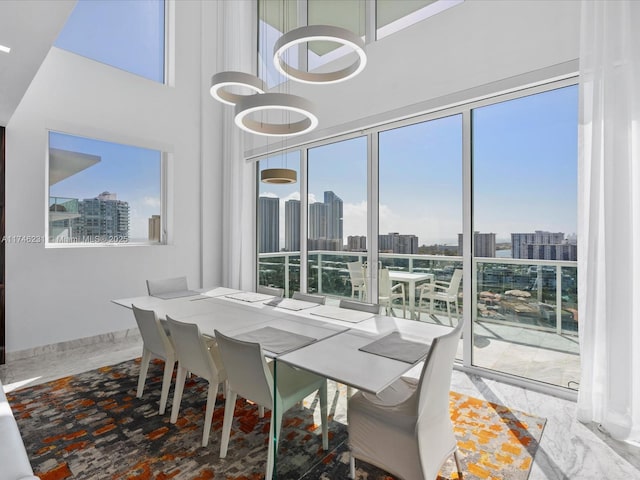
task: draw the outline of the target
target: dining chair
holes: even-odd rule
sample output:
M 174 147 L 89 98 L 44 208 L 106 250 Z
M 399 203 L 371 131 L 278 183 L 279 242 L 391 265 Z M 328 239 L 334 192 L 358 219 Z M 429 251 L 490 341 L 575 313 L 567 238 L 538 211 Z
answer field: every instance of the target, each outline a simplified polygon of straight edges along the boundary
M 380 268 L 378 274 L 379 304 L 385 307 L 387 315 L 393 315 L 392 308 L 395 300 L 401 300 L 403 313 L 403 318 L 406 318 L 406 312 L 405 291 L 403 283 L 398 283 L 393 286 L 389 276 L 389 270 L 386 268 Z
M 340 308 L 344 308 L 348 309 L 361 311 L 376 314 L 378 314 L 380 310 L 380 305 L 351 300 L 347 299 L 341 299 L 339 305 Z
M 159 413 L 162 416 L 165 412 L 171 381 L 173 374 L 175 363 L 177 359 L 174 347 L 157 317 L 156 313 L 151 310 L 145 310 L 132 305 L 134 316 L 143 340 L 143 350 L 136 396 L 141 399 L 144 389 L 149 363 L 152 357 L 159 358 L 165 362 L 160 402 Z
M 324 450 L 328 450 L 327 389 L 327 379 L 306 371 L 292 368 L 285 363 L 275 361 L 267 363 L 260 343 L 248 342 L 226 336 L 216 330 L 215 334 L 227 373 L 229 389 L 226 399 L 220 453 L 220 458 L 225 458 L 228 450 L 236 400 L 238 395 L 272 411 L 269 435 L 265 480 L 272 480 L 275 454 L 280 435 L 283 413 L 315 391 L 319 392 L 320 400 L 322 431 L 322 445 Z M 277 367 L 277 383 L 274 389 L 274 371 Z M 276 445 L 272 440 L 275 433 Z
M 271 287 L 270 286 L 258 285 L 256 292 L 261 294 L 272 295 L 275 297 L 283 297 L 284 295 L 284 290 L 283 288 Z
M 209 384 L 206 405 L 202 443 L 203 447 L 207 446 L 209 438 L 214 409 L 219 385 L 225 382 L 227 377 L 215 340 L 205 338 L 201 333 L 197 325 L 177 321 L 167 317 L 173 343 L 174 343 L 178 361 L 178 369 L 171 413 L 170 422 L 175 424 L 178 417 L 187 371 L 207 380 Z
M 349 273 L 352 290 L 351 297 L 355 299 L 355 294 L 358 293 L 358 299 L 361 300 L 366 298 L 366 288 L 363 265 L 358 261 L 353 262 L 348 262 L 347 265 Z
M 297 291 L 293 293 L 292 298 L 298 300 L 324 305 L 326 301 L 326 296 L 323 295 L 304 293 Z
M 454 305 L 456 317 L 459 318 L 458 297 L 458 293 L 462 279 L 463 273 L 462 269 L 455 269 L 450 282 L 442 281 L 437 281 L 433 283 L 426 283 L 421 286 L 420 290 L 420 294 L 418 302 L 418 312 L 425 311 L 426 306 L 423 302 L 429 300 L 429 314 L 433 314 L 433 309 L 434 301 L 441 301 L 446 303 L 447 313 L 450 324 L 453 326 L 451 311 L 451 304 Z
M 377 395 L 360 392 L 353 395 L 348 402 L 348 434 L 350 449 L 350 478 L 355 478 L 355 459 L 363 460 L 405 480 L 434 480 L 449 455 L 453 454 L 458 472 L 458 478 L 463 478 L 457 453 L 457 446 L 449 411 L 449 394 L 452 372 L 463 322 L 459 322 L 457 326 L 448 333 L 433 340 L 418 380 L 402 377 Z
M 166 293 L 184 291 L 188 290 L 187 279 L 186 277 L 176 277 L 174 278 L 169 278 L 153 280 L 146 280 L 148 294 L 152 296 Z

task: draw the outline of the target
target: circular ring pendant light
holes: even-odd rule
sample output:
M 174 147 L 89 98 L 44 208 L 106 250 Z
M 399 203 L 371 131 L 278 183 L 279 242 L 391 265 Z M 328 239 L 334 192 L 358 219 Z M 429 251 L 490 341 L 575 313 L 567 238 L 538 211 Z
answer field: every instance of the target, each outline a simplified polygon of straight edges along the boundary
M 349 30 L 334 26 L 326 25 L 309 25 L 294 29 L 284 34 L 276 43 L 274 47 L 274 64 L 277 70 L 286 77 L 303 83 L 314 84 L 328 84 L 341 82 L 353 77 L 362 71 L 365 67 L 367 59 L 364 49 L 364 43 L 361 38 Z M 303 71 L 290 66 L 284 59 L 284 52 L 293 46 L 313 41 L 329 41 L 348 46 L 358 55 L 358 59 L 346 68 L 326 73 L 315 73 Z
M 314 129 L 319 122 L 314 112 L 314 105 L 308 100 L 302 97 L 281 93 L 266 93 L 258 95 L 244 96 L 235 106 L 235 122 L 238 127 L 250 133 L 267 136 L 290 136 L 304 134 Z M 250 119 L 250 114 L 257 112 L 267 112 L 269 111 L 285 111 L 297 113 L 305 117 L 301 120 L 289 123 L 271 123 Z
M 257 93 L 262 95 L 266 90 L 264 82 L 255 76 L 244 72 L 232 71 L 223 71 L 213 75 L 211 79 L 211 85 L 210 92 L 213 97 L 223 103 L 234 106 L 242 99 Z M 247 95 L 235 94 L 223 89 L 226 87 L 242 87 L 250 90 L 254 93 Z
M 296 183 L 297 179 L 297 175 L 296 171 L 291 169 L 285 168 L 269 168 L 261 171 L 261 180 L 263 183 L 278 184 L 287 184 Z

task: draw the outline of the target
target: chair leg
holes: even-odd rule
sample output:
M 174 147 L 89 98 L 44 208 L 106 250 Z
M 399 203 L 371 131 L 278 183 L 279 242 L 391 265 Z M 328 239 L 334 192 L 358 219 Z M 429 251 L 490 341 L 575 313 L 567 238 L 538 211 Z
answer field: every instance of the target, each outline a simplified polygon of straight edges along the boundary
M 327 393 L 327 382 L 328 381 L 324 380 L 323 384 L 319 391 L 320 395 L 321 418 L 322 432 L 322 438 L 323 450 L 328 450 L 328 433 L 327 402 L 328 404 L 327 398 L 328 394 Z
M 354 456 L 350 453 L 349 464 L 349 478 L 351 479 L 355 479 L 355 460 Z
M 233 390 L 229 390 L 225 402 L 225 409 L 221 439 L 220 458 L 225 458 L 227 453 L 230 436 L 231 428 L 233 420 L 237 395 Z
M 461 469 L 457 448 L 453 453 L 457 471 L 458 473 L 458 479 L 462 479 L 463 477 L 462 469 Z
M 162 387 L 160 403 L 159 414 L 163 415 L 165 412 L 172 377 L 175 364 L 175 359 L 169 354 L 165 360 L 163 380 Z
M 202 442 L 202 446 L 205 447 L 207 446 L 210 434 L 212 420 L 218 389 L 218 385 L 215 381 L 209 381 L 206 408 L 204 422 L 204 428 Z
M 447 307 L 447 313 L 449 321 L 451 326 L 453 326 L 451 314 L 450 303 L 447 299 L 446 303 Z
M 265 411 L 264 406 L 260 405 L 258 407 L 259 418 L 264 418 Z
M 185 368 L 181 367 L 178 363 L 178 370 L 176 378 L 171 416 L 170 419 L 170 423 L 176 423 L 179 411 L 187 372 Z
M 151 352 L 144 347 L 143 348 L 143 353 L 141 361 L 139 377 L 137 391 L 137 398 L 141 398 L 143 393 L 145 383 L 148 370 L 148 366 L 151 358 Z

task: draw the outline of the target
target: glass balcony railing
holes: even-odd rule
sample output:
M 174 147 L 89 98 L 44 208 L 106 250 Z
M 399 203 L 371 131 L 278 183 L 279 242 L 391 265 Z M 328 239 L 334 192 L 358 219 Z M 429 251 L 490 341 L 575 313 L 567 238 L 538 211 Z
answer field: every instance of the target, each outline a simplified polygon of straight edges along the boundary
M 478 366 L 570 388 L 577 388 L 579 376 L 577 269 L 576 262 L 482 257 L 474 259 L 472 266 L 474 296 L 465 302 L 462 286 L 458 292 L 458 308 L 461 316 L 465 303 L 472 306 L 473 338 L 472 364 Z M 350 298 L 352 291 L 347 262 L 367 262 L 366 252 L 309 251 L 308 291 L 336 298 Z M 381 266 L 397 271 L 432 273 L 434 281 L 449 282 L 455 270 L 462 268 L 462 256 L 382 254 L 378 256 Z M 259 254 L 259 284 L 283 287 L 287 296 L 300 289 L 300 252 L 279 252 Z M 434 302 L 433 309 L 418 305 L 419 293 L 415 293 L 415 320 L 446 324 L 451 322 L 444 302 Z M 460 350 L 457 358 L 463 358 Z M 406 292 L 406 302 L 410 295 Z

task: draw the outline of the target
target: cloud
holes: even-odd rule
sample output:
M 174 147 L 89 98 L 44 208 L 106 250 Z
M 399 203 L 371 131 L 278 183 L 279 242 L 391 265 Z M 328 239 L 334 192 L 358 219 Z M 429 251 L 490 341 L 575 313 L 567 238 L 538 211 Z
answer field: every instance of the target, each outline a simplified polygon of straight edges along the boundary
M 159 197 L 155 197 L 145 196 L 143 199 L 143 205 L 150 207 L 154 207 L 159 208 L 161 204 L 160 198 Z

